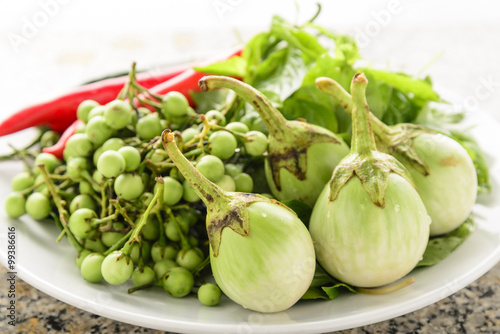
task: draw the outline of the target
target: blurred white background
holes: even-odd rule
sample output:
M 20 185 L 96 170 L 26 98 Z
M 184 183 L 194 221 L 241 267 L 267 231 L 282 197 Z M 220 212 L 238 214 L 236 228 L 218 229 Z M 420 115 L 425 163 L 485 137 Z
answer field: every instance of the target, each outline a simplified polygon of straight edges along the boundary
M 57 0 L 24 0 L 0 3 L 0 96 L 2 100 L 0 119 L 22 107 L 57 95 L 87 80 L 109 74 L 128 70 L 132 61 L 138 61 L 138 68 L 146 68 L 193 59 L 222 52 L 249 39 L 254 33 L 268 29 L 272 14 L 278 14 L 293 22 L 301 23 L 306 21 L 316 12 L 316 1 L 198 0 L 169 1 L 163 0 L 130 1 L 120 0 L 97 1 Z M 346 32 L 356 37 L 360 43 L 362 55 L 368 60 L 420 76 L 431 75 L 435 83 L 459 93 L 472 110 L 482 109 L 500 121 L 500 3 L 494 0 L 462 1 L 399 0 L 355 1 L 330 1 L 322 2 L 323 10 L 316 22 L 340 32 Z

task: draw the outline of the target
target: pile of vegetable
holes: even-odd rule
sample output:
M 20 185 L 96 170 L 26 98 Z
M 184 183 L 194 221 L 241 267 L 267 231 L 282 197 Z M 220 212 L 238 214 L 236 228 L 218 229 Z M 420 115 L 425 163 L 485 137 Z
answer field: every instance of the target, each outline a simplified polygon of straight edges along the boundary
M 411 283 L 411 279 L 391 286 L 416 267 L 434 265 L 459 246 L 472 231 L 470 215 L 478 192 L 490 190 L 488 171 L 481 149 L 467 133 L 456 130 L 464 115 L 440 112 L 441 101 L 429 78 L 419 79 L 404 74 L 356 66 L 361 57 L 352 38 L 332 32 L 311 22 L 296 27 L 276 15 L 269 31 L 254 36 L 244 47 L 222 60 L 194 68 L 177 69 L 154 76 L 136 73 L 134 64 L 128 76 L 95 82 L 58 99 L 24 109 L 0 124 L 0 136 L 34 126 L 42 126 L 40 135 L 30 146 L 17 150 L 2 159 L 22 159 L 27 169 L 12 180 L 12 192 L 5 201 L 5 212 L 13 219 L 27 214 L 35 220 L 51 220 L 62 230 L 56 241 L 66 238 L 76 251 L 76 263 L 84 279 L 90 283 L 127 284 L 130 279 L 133 285 L 128 291 L 163 288 L 168 295 L 178 298 L 196 293 L 202 305 L 217 305 L 222 293 L 243 307 L 260 312 L 277 312 L 289 308 L 300 299 L 334 299 L 340 292 L 385 293 Z

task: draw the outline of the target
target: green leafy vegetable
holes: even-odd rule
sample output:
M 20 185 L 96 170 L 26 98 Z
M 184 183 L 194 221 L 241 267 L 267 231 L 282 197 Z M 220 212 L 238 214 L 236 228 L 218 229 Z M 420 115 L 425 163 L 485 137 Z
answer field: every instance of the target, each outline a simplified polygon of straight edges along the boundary
M 244 77 L 246 74 L 246 70 L 247 64 L 246 60 L 239 56 L 235 56 L 226 60 L 208 65 L 203 67 L 194 67 L 195 70 L 201 72 L 209 74 L 216 74 L 229 76 L 236 77 Z
M 485 156 L 478 144 L 473 137 L 463 131 L 453 130 L 452 129 L 451 134 L 452 138 L 459 142 L 467 151 L 474 163 L 476 170 L 478 181 L 478 193 L 485 193 L 491 191 L 491 183 L 490 179 L 489 170 Z
M 413 78 L 407 74 L 384 71 L 367 68 L 362 69 L 370 80 L 371 79 L 380 80 L 403 92 L 413 94 L 415 97 L 430 101 L 439 101 L 439 95 L 433 90 L 432 85 L 429 79 L 422 80 Z
M 295 27 L 279 16 L 274 16 L 272 22 L 270 32 L 280 39 L 286 41 L 289 45 L 301 50 L 303 52 L 305 60 L 308 62 L 312 62 L 321 55 L 325 53 L 326 49 L 320 44 L 317 38 L 299 27 Z
M 422 260 L 416 265 L 419 267 L 431 266 L 440 262 L 465 241 L 469 235 L 473 232 L 474 226 L 474 222 L 472 218 L 469 218 L 457 229 L 444 235 L 439 237 L 431 238 L 425 251 Z
M 283 101 L 301 86 L 302 80 L 306 72 L 306 66 L 301 56 L 301 52 L 297 49 L 289 47 L 278 51 L 268 58 L 260 65 L 258 69 L 252 85 L 259 90 L 272 99 L 273 96 L 276 96 L 279 102 Z
M 354 293 L 358 293 L 355 289 L 348 285 L 337 281 L 327 274 L 319 267 L 317 267 L 314 275 L 313 280 L 309 288 L 306 293 L 300 298 L 304 300 L 317 299 L 332 300 L 336 298 L 342 290 Z

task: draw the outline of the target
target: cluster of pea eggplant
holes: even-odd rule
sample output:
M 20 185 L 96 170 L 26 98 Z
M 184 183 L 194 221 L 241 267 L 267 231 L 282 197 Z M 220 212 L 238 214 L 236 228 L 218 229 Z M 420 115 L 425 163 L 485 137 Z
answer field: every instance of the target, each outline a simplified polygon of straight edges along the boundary
M 35 158 L 35 166 L 15 176 L 11 183 L 13 191 L 5 202 L 6 213 L 12 218 L 18 218 L 27 213 L 34 220 L 43 220 L 52 217 L 63 231 L 60 238 L 65 235 L 78 252 L 76 263 L 83 278 L 90 283 L 106 282 L 113 285 L 119 285 L 131 280 L 134 286 L 131 291 L 159 285 L 172 297 L 182 297 L 195 291 L 203 305 L 216 305 L 221 295 L 218 285 L 204 282 L 201 272 L 207 264 L 208 242 L 203 225 L 198 224 L 204 212 L 200 199 L 191 186 L 178 172 L 162 146 L 160 136 L 164 127 L 176 128 L 176 141 L 196 164 L 196 168 L 205 177 L 226 191 L 253 192 L 253 178 L 243 171 L 243 162 L 250 156 L 262 156 L 268 145 L 267 136 L 260 131 L 251 131 L 243 122 L 226 123 L 225 115 L 213 109 L 201 117 L 190 108 L 186 97 L 177 92 L 170 92 L 163 97 L 160 111 L 155 113 L 146 108 L 133 109 L 128 101 L 117 99 L 103 106 L 92 100 L 82 101 L 76 113 L 82 125 L 66 142 L 62 161 L 50 153 L 38 153 Z M 230 160 L 235 163 L 222 163 Z
M 308 230 L 293 212 L 279 202 L 260 195 L 225 191 L 202 176 L 182 155 L 176 147 L 173 134 L 167 130 L 162 134 L 165 149 L 177 167 L 207 206 L 207 228 L 210 245 L 210 261 L 216 282 L 228 297 L 246 308 L 261 312 L 276 312 L 284 310 L 295 304 L 309 287 L 315 271 L 316 261 L 333 277 L 352 286 L 365 288 L 385 286 L 401 278 L 410 272 L 422 257 L 430 237 L 448 232 L 458 227 L 469 215 L 476 200 L 477 178 L 472 161 L 462 146 L 446 136 L 409 124 L 388 127 L 370 114 L 365 95 L 368 82 L 364 74 L 356 74 L 351 85 L 352 96 L 330 78 L 319 78 L 316 83 L 319 89 L 336 97 L 352 116 L 352 140 L 350 148 L 340 137 L 325 129 L 302 121 L 287 121 L 263 94 L 252 87 L 235 79 L 219 76 L 203 77 L 199 83 L 203 91 L 224 87 L 232 90 L 257 110 L 269 133 L 269 144 L 265 164 L 267 181 L 274 197 L 280 201 L 295 199 L 314 207 Z

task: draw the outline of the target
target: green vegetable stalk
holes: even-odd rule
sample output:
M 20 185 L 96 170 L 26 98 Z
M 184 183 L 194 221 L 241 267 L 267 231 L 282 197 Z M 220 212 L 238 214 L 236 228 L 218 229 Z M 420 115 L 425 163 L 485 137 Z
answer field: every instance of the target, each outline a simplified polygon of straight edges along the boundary
M 334 168 L 338 163 L 348 152 L 348 147 L 339 136 L 321 127 L 301 121 L 288 121 L 284 117 L 263 94 L 249 85 L 232 78 L 219 76 L 207 76 L 200 80 L 199 85 L 204 92 L 219 87 L 231 89 L 258 111 L 269 133 L 269 141 L 268 154 L 265 165 L 267 182 L 274 196 L 281 201 L 292 200 L 300 200 L 311 206 L 313 206 L 321 190 L 328 181 Z
M 333 173 L 330 183 L 325 186 L 313 210 L 309 227 L 315 246 L 318 261 L 326 271 L 339 280 L 358 287 L 375 287 L 388 284 L 402 277 L 412 270 L 422 257 L 428 241 L 430 219 L 409 173 L 404 166 L 391 156 L 377 151 L 369 117 L 365 95 L 366 87 L 368 82 L 364 74 L 356 74 L 351 85 L 354 106 L 352 120 L 353 134 L 350 154 L 341 161 Z
M 414 180 L 421 197 L 432 220 L 430 231 L 431 236 L 439 235 L 450 232 L 462 224 L 469 216 L 475 203 L 477 194 L 477 174 L 472 160 L 466 150 L 459 143 L 447 136 L 429 131 L 419 125 L 403 123 L 392 126 L 387 126 L 372 114 L 370 114 L 378 149 L 394 156 L 407 168 Z M 354 107 L 354 102 L 350 95 L 336 82 L 328 78 L 319 78 L 315 81 L 319 89 L 335 97 L 349 113 Z
M 261 312 L 277 312 L 287 309 L 297 302 L 309 287 L 315 272 L 315 257 L 313 244 L 307 229 L 293 211 L 276 201 L 257 194 L 230 192 L 226 192 L 203 176 L 182 154 L 176 146 L 173 133 L 166 129 L 162 136 L 163 144 L 171 159 L 207 206 L 206 224 L 210 247 L 210 261 L 214 278 L 221 289 L 229 298 L 246 308 Z

